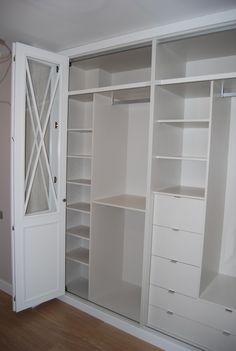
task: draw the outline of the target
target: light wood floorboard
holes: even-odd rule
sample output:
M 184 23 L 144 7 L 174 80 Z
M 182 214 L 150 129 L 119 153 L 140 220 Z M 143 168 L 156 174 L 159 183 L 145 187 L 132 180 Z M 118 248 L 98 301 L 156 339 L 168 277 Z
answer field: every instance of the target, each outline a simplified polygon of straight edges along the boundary
M 18 313 L 11 312 L 11 297 L 0 291 L 0 350 L 9 351 L 127 351 L 159 351 L 161 350 L 119 330 L 62 302 L 58 300 L 53 300 L 31 309 Z

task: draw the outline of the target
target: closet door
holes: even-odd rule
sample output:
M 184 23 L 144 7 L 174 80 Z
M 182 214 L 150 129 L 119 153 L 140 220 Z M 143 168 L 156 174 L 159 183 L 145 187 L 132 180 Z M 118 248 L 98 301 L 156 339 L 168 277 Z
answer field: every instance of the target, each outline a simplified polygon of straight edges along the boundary
M 13 105 L 12 114 L 12 228 L 13 274 L 13 308 L 17 311 L 30 307 L 64 294 L 65 284 L 64 260 L 65 252 L 65 240 L 64 236 L 65 218 L 65 206 L 66 148 L 66 126 L 67 100 L 66 96 L 68 76 L 68 58 L 42 50 L 16 43 L 14 49 L 12 101 Z

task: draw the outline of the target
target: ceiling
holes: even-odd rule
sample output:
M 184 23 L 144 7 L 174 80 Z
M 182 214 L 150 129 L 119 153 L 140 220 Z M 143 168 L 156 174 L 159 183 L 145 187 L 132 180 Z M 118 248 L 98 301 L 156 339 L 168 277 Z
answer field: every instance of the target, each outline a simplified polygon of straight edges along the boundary
M 0 37 L 8 42 L 19 41 L 28 44 L 57 51 L 129 33 L 131 32 L 149 29 L 159 26 L 225 11 L 236 9 L 236 0 L 0 0 Z

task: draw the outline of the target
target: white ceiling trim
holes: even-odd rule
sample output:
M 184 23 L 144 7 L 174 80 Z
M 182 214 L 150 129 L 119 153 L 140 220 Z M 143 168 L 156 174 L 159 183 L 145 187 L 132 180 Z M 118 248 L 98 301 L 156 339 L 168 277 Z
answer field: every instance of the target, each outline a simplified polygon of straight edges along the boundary
M 66 50 L 60 51 L 61 54 L 69 56 L 71 58 L 77 57 L 81 55 L 90 54 L 112 48 L 118 48 L 125 45 L 133 45 L 156 38 L 160 39 L 180 36 L 197 33 L 202 33 L 215 31 L 219 29 L 226 29 L 236 27 L 236 10 L 231 10 L 210 15 L 194 18 L 196 19 L 187 20 L 153 28 L 148 30 L 138 31 L 133 33 L 91 43 Z

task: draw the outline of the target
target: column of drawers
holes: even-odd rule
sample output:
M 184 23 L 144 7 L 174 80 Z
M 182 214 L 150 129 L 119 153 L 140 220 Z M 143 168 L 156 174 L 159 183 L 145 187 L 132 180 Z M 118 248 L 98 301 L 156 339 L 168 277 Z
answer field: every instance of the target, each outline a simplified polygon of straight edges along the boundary
M 154 202 L 153 239 L 152 250 L 151 273 L 151 284 L 157 285 L 172 291 L 175 291 L 195 298 L 199 296 L 200 276 L 201 272 L 200 269 L 202 254 L 205 207 L 205 202 L 202 200 L 164 195 L 156 194 Z
M 202 255 L 205 211 L 205 202 L 202 200 L 156 194 L 154 198 L 154 209 L 150 287 L 148 325 L 156 329 L 161 330 L 208 350 L 221 351 L 236 351 L 236 312 L 221 306 L 199 299 L 200 273 Z

